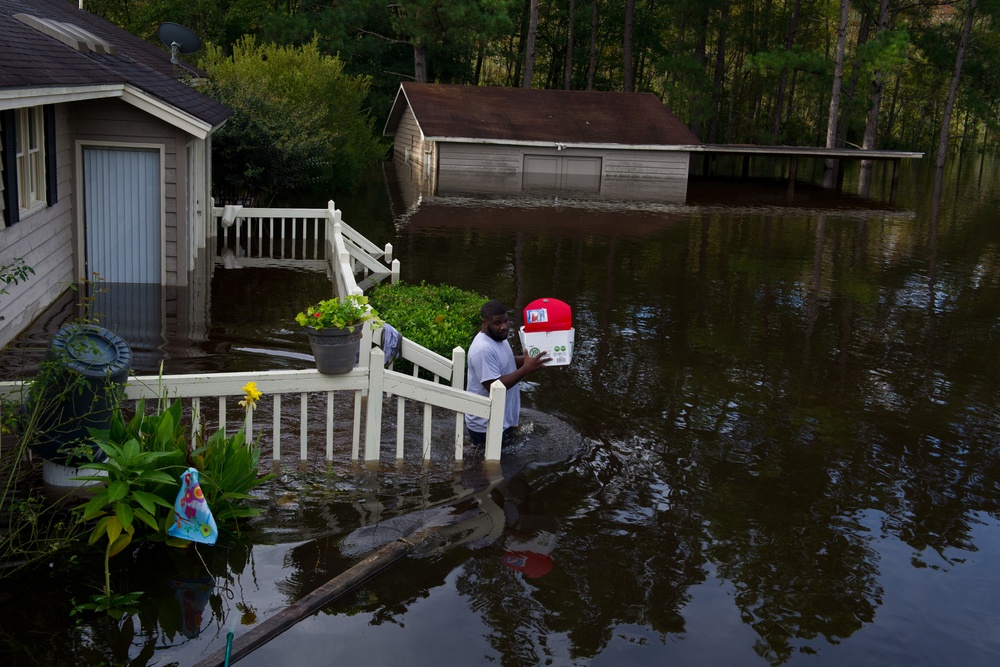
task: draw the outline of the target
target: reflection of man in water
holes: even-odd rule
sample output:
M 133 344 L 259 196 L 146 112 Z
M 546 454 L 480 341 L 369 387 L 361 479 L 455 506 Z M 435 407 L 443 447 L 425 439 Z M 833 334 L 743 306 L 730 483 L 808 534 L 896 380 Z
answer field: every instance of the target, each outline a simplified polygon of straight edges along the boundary
M 542 367 L 550 358 L 544 353 L 536 357 L 525 355 L 515 356 L 508 341 L 509 319 L 505 305 L 498 301 L 489 301 L 481 307 L 481 330 L 475 337 L 468 351 L 467 390 L 477 395 L 488 397 L 490 384 L 499 379 L 507 389 L 504 416 L 504 440 L 506 441 L 518 424 L 520 408 L 519 382 L 526 376 Z M 479 445 L 486 443 L 487 419 L 466 414 L 465 419 L 472 444 Z
M 555 546 L 558 529 L 555 516 L 549 512 L 534 514 L 530 502 L 531 488 L 521 474 L 518 474 L 498 486 L 493 493 L 493 498 L 502 505 L 507 533 L 502 561 L 505 566 L 522 573 L 529 578 L 538 578 L 550 572 L 553 566 L 551 554 Z

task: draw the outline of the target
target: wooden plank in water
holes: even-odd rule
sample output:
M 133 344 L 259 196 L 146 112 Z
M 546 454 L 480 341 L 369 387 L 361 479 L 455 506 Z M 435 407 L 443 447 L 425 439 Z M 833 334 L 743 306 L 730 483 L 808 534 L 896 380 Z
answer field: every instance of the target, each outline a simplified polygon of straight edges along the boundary
M 230 664 L 237 662 L 299 622 L 318 611 L 331 602 L 409 553 L 415 546 L 408 541 L 395 540 L 379 549 L 355 565 L 246 633 L 235 638 L 230 653 Z M 195 667 L 212 667 L 225 664 L 225 647 L 196 663 Z

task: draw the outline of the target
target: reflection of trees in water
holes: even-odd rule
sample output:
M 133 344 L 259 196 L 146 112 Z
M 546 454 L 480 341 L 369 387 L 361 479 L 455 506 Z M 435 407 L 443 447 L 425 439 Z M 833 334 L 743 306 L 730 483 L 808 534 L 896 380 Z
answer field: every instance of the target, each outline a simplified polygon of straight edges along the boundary
M 719 575 L 733 582 L 736 589 L 735 602 L 743 618 L 760 636 L 754 650 L 773 664 L 782 664 L 796 652 L 814 652 L 818 641 L 837 643 L 873 620 L 883 592 L 877 580 L 877 552 L 868 544 L 872 537 L 851 519 L 860 489 L 847 476 L 841 477 L 826 469 L 825 462 L 831 452 L 823 447 L 788 453 L 761 442 L 747 451 L 747 463 L 718 462 L 706 473 L 714 492 L 704 511 L 708 519 L 706 556 L 717 565 Z
M 1000 426 L 995 410 L 996 377 L 1000 377 L 1000 340 L 989 332 L 1000 314 L 1000 234 L 996 227 L 922 218 L 896 222 L 809 212 L 736 216 L 694 211 L 689 226 L 660 228 L 643 240 L 627 236 L 583 237 L 574 245 L 542 237 L 522 243 L 514 270 L 518 293 L 540 284 L 573 305 L 578 345 L 572 364 L 531 396 L 540 409 L 573 414 L 583 433 L 604 440 L 641 434 L 636 449 L 662 453 L 665 468 L 681 457 L 693 461 L 701 479 L 686 502 L 710 526 L 704 539 L 709 557 L 739 588 L 738 604 L 763 640 L 759 652 L 777 663 L 814 646 L 817 637 L 836 643 L 872 620 L 881 597 L 875 552 L 853 520 L 858 512 L 875 509 L 886 514 L 885 528 L 918 551 L 974 548 L 969 533 L 974 514 L 998 510 Z M 560 541 L 559 570 L 572 566 L 573 554 L 608 548 L 599 525 L 590 526 L 591 536 L 573 542 L 575 518 Z M 615 500 L 614 508 L 637 506 L 651 479 L 627 477 L 627 465 L 606 470 L 606 484 L 626 479 L 640 488 Z M 607 623 L 570 636 L 606 637 L 616 615 L 595 611 Z M 601 601 L 584 589 L 596 606 L 625 604 L 613 597 Z M 646 562 L 620 544 L 625 563 Z M 558 255 L 559 275 L 545 259 Z M 617 516 L 609 525 L 624 531 Z M 596 559 L 607 571 L 610 558 Z

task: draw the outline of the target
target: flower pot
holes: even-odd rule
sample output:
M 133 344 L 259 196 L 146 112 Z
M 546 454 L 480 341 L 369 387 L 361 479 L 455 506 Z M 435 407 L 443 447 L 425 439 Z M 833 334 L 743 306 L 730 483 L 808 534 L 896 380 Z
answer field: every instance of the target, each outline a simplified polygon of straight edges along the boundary
M 358 357 L 362 329 L 361 325 L 356 325 L 353 332 L 348 329 L 337 329 L 333 328 L 315 329 L 310 328 L 307 332 L 310 341 L 318 372 L 328 374 L 338 374 L 348 372 L 355 367 Z

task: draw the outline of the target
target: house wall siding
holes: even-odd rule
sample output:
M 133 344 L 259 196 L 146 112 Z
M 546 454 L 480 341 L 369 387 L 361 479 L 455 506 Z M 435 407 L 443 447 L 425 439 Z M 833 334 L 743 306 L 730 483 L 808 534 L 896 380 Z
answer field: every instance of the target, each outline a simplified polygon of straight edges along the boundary
M 394 145 L 394 160 L 411 163 L 418 168 L 422 165 L 423 155 L 425 148 L 419 127 L 411 109 L 407 107 L 401 117 L 396 130 Z
M 5 345 L 49 306 L 79 276 L 75 262 L 72 204 L 73 198 L 73 165 L 71 121 L 66 105 L 57 105 L 55 109 L 57 184 L 58 202 L 24 217 L 17 224 L 0 229 L 0 265 L 10 264 L 15 258 L 23 258 L 26 264 L 34 269 L 36 273 L 20 284 L 7 286 L 8 295 L 0 295 L 0 345 Z
M 119 100 L 109 99 L 74 104 L 75 140 L 86 146 L 87 142 L 106 142 L 126 148 L 131 144 L 140 145 L 156 144 L 163 147 L 163 211 L 165 285 L 183 285 L 187 283 L 188 262 L 186 222 L 188 216 L 185 201 L 187 170 L 185 153 L 188 135 L 180 130 Z
M 548 156 L 565 159 L 584 158 L 600 159 L 602 163 L 600 197 L 684 202 L 686 195 L 688 175 L 689 153 L 685 151 L 606 150 L 578 148 L 559 149 L 552 147 L 438 142 L 439 155 L 437 193 L 509 193 L 521 191 L 524 187 L 523 168 L 525 156 Z
M 685 202 L 688 178 L 689 151 L 608 151 L 604 161 L 604 172 L 602 194 L 609 197 L 646 199 L 651 198 L 659 200 Z

